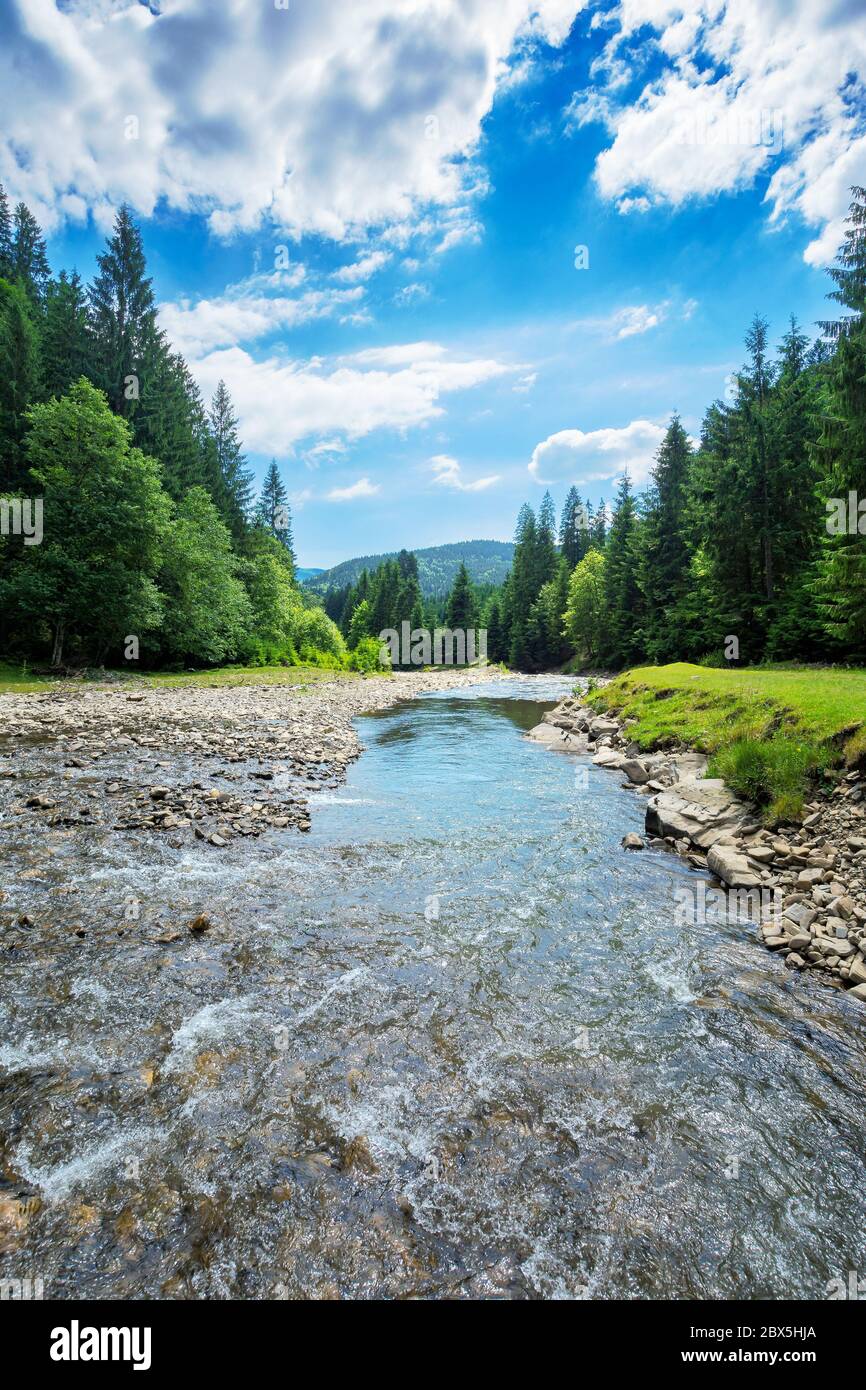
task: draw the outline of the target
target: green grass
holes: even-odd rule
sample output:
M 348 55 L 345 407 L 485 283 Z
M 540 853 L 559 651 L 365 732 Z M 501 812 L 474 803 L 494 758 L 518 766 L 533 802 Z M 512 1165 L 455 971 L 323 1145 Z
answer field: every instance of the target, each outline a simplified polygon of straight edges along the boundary
M 48 688 L 52 683 L 52 679 L 34 676 L 25 668 L 0 661 L 0 693 L 23 693 L 39 691 Z
M 686 746 L 708 754 L 710 775 L 722 777 L 736 793 L 768 806 L 768 819 L 797 819 L 811 782 L 841 766 L 866 765 L 866 671 L 830 668 L 757 668 L 721 670 L 680 663 L 667 666 L 636 668 L 590 696 L 592 705 L 638 721 L 628 732 L 641 749 Z

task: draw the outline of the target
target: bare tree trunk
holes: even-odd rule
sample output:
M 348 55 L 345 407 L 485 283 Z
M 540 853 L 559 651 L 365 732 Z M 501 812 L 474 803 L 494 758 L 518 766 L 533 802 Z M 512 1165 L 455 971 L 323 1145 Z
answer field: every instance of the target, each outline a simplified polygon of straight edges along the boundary
M 62 660 L 64 639 L 65 633 L 65 620 L 59 619 L 56 626 L 55 631 L 51 664 L 55 667 L 60 667 Z

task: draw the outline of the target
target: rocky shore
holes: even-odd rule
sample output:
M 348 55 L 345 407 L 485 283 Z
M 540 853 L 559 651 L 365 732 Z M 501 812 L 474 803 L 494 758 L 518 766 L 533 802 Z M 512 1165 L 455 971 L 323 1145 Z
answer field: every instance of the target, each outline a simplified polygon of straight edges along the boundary
M 807 806 L 803 823 L 772 830 L 763 825 L 758 807 L 740 802 L 719 779 L 705 778 L 706 758 L 694 752 L 641 752 L 629 737 L 630 720 L 620 721 L 606 713 L 599 715 L 575 698 L 567 698 L 546 714 L 529 736 L 555 750 L 590 756 L 594 764 L 621 775 L 624 785 L 648 797 L 645 821 L 648 845 L 670 849 L 709 874 L 719 893 L 734 903 L 736 920 L 752 920 L 765 947 L 781 953 L 790 969 L 816 971 L 827 981 L 866 1003 L 866 779 L 861 772 L 851 772 Z M 622 847 L 638 851 L 645 844 L 639 835 L 627 835 Z
M 310 687 L 271 685 L 203 688 L 197 687 L 64 686 L 44 693 L 0 696 L 0 806 L 6 825 L 60 827 L 70 832 L 89 826 L 166 835 L 177 847 L 191 836 L 216 849 L 270 829 L 310 829 L 309 793 L 339 784 L 362 749 L 352 722 L 356 715 L 381 709 L 427 691 L 442 690 L 503 678 L 497 668 L 400 673 L 387 678 L 324 680 Z

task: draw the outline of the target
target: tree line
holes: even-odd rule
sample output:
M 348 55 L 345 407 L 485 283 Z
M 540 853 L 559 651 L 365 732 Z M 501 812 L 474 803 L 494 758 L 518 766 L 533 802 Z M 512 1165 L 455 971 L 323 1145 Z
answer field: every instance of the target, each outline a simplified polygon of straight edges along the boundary
M 796 660 L 865 663 L 866 651 L 866 190 L 855 186 L 844 240 L 832 277 L 830 298 L 847 310 L 841 318 L 820 323 L 820 337 L 811 344 L 793 317 L 775 352 L 769 346 L 767 322 L 756 316 L 746 335 L 747 361 L 730 383 L 727 401 L 717 400 L 708 409 L 695 447 L 675 414 L 658 451 L 648 488 L 638 497 L 625 471 L 609 512 L 603 503 L 594 509 L 570 488 L 557 531 L 552 500 L 546 493 L 536 515 L 527 505 L 518 516 L 514 563 L 506 583 L 483 607 L 490 655 L 524 671 L 549 669 L 567 662 L 616 668 L 681 660 L 712 663 Z
M 337 626 L 297 588 L 289 496 L 274 459 L 257 498 L 239 434 L 238 419 L 224 381 L 206 405 L 183 357 L 173 350 L 160 326 L 140 232 L 127 207 L 121 207 L 89 287 L 75 273 L 52 276 L 41 229 L 24 203 L 11 210 L 0 186 L 0 497 L 5 498 L 0 546 L 0 648 L 9 655 L 53 664 L 139 661 L 149 665 L 308 660 L 337 665 L 347 662 L 347 647 Z M 45 524 L 40 544 L 31 543 L 9 523 L 15 498 L 38 498 Z

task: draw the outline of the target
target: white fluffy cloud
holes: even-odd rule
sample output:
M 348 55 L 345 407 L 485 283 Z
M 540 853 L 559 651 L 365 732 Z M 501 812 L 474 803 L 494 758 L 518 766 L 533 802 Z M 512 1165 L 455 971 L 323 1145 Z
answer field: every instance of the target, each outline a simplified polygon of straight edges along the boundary
M 257 361 L 240 345 L 213 351 L 189 364 L 208 399 L 221 378 L 227 382 L 240 419 L 242 437 L 251 451 L 285 456 L 301 441 L 326 439 L 332 452 L 334 440 L 357 439 L 383 427 L 401 431 L 430 422 L 443 414 L 442 397 L 450 392 L 471 389 L 513 370 L 494 359 L 459 359 L 448 354 L 440 345 L 421 344 L 371 350 L 333 361 L 314 360 L 301 363 L 275 354 Z
M 243 287 L 235 288 L 223 295 L 194 302 L 187 300 L 163 303 L 159 311 L 160 325 L 166 332 L 174 348 L 193 360 L 215 349 L 253 341 L 312 320 L 350 311 L 365 292 L 358 286 L 345 290 L 310 290 L 295 298 L 280 294 L 271 296 Z
M 499 475 L 489 475 L 467 482 L 463 479 L 461 466 L 457 459 L 449 455 L 441 454 L 432 457 L 429 461 L 429 465 L 434 475 L 435 482 L 454 490 L 464 492 L 476 492 L 485 491 L 499 480 Z
M 634 483 L 644 483 L 649 476 L 657 451 L 665 433 L 665 427 L 648 420 L 637 420 L 622 428 L 604 428 L 587 432 L 574 428 L 554 433 L 535 447 L 529 466 L 530 473 L 539 484 L 603 481 L 617 477 L 627 468 Z
M 851 183 L 866 180 L 866 132 L 864 128 L 864 87 L 866 83 L 866 28 L 861 0 L 761 0 L 703 0 L 686 7 L 661 0 L 624 0 L 613 16 L 618 26 L 608 45 L 608 62 L 633 54 L 635 35 L 647 25 L 655 31 L 655 46 L 665 65 L 660 76 L 645 86 L 637 99 L 626 102 L 618 90 L 577 95 L 571 109 L 574 121 L 603 120 L 613 139 L 597 160 L 595 175 L 599 190 L 625 211 L 645 211 L 650 201 L 679 205 L 693 196 L 710 196 L 751 186 L 760 174 L 770 179 L 767 194 L 771 221 L 797 210 L 817 233 L 804 252 L 810 264 L 827 263 L 838 246 Z
M 373 496 L 380 492 L 380 485 L 371 483 L 369 477 L 363 477 L 353 484 L 343 487 L 334 487 L 327 493 L 327 499 L 334 502 L 344 502 Z
M 472 176 L 471 160 L 483 121 L 517 41 L 531 34 L 561 44 L 581 0 L 427 0 L 395 5 L 393 0 L 294 0 L 285 9 L 265 0 L 167 0 L 150 7 L 131 0 L 75 0 L 62 6 L 43 0 L 5 0 L 0 15 L 0 178 L 50 227 L 62 213 L 78 217 L 90 208 L 103 223 L 123 198 L 148 216 L 161 198 L 176 209 L 206 211 L 217 234 L 256 226 L 264 213 L 293 233 L 316 232 L 341 240 L 376 224 L 412 222 L 421 206 L 448 209 L 458 205 Z

